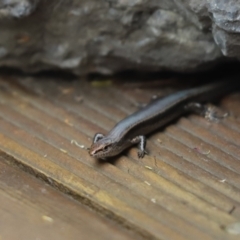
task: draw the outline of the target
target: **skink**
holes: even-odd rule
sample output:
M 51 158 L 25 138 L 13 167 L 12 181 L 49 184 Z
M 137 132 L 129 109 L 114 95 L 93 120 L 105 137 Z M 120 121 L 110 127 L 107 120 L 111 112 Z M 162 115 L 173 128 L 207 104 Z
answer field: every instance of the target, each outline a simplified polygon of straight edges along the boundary
M 230 81 L 222 81 L 198 87 L 180 91 L 152 102 L 148 105 L 117 123 L 113 129 L 105 136 L 102 134 L 98 133 L 94 136 L 93 143 L 89 150 L 89 154 L 94 157 L 101 159 L 104 159 L 108 157 L 112 157 L 117 155 L 127 148 L 135 144 L 138 144 L 138 157 L 140 158 L 144 157 L 145 152 L 146 140 L 145 135 L 150 133 L 163 126 L 185 113 L 191 111 L 202 114 L 206 114 L 209 109 L 203 105 L 199 104 L 207 101 L 211 101 L 224 95 L 234 90 L 239 83 L 236 84 Z

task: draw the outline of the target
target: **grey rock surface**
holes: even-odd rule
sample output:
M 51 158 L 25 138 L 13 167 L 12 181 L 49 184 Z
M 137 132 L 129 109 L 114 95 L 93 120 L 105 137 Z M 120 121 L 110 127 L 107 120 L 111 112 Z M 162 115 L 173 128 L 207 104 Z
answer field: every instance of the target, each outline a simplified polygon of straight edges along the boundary
M 240 29 L 240 0 L 111 0 L 50 0 L 0 0 L 0 66 L 15 67 L 30 72 L 49 70 L 65 69 L 80 75 L 92 73 L 110 74 L 125 70 L 150 71 L 168 70 L 179 71 L 191 71 L 209 67 L 218 62 L 240 57 L 239 33 Z

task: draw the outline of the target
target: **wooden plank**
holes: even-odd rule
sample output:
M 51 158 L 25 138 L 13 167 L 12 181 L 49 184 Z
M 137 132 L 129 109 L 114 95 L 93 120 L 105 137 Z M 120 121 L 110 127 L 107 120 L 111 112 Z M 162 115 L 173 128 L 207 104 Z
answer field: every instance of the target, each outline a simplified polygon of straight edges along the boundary
M 141 237 L 133 234 L 119 227 L 115 224 L 95 214 L 75 200 L 59 192 L 43 182 L 15 167 L 6 164 L 7 160 L 3 157 L 0 157 L 0 239 L 12 240 L 27 239 L 57 239 L 61 240 L 70 239 L 111 239 L 114 235 L 114 239 L 125 240 Z
M 238 239 L 224 230 L 227 225 L 240 221 L 240 194 L 238 182 L 240 175 L 236 169 L 238 160 L 237 151 L 234 147 L 231 155 L 226 148 L 218 149 L 218 145 L 214 145 L 202 137 L 202 130 L 192 117 L 184 118 L 176 124 L 169 127 L 163 132 L 157 133 L 150 137 L 147 145 L 150 155 L 139 161 L 133 148 L 113 162 L 99 163 L 88 155 L 86 148 L 90 145 L 93 134 L 99 130 L 106 131 L 135 108 L 143 90 L 127 89 L 118 86 L 105 89 L 92 88 L 87 82 L 62 82 L 51 80 L 44 83 L 27 79 L 13 80 L 7 80 L 1 79 L 0 118 L 0 132 L 1 150 L 8 155 L 12 162 L 22 167 L 33 174 L 42 178 L 55 187 L 66 193 L 74 196 L 84 203 L 147 238 L 158 239 Z M 229 139 L 230 135 L 218 136 L 221 142 L 228 144 L 228 149 L 235 146 Z M 207 155 L 198 147 L 202 142 L 207 149 L 213 150 Z M 190 132 L 184 128 L 184 121 L 189 122 L 192 118 Z M 227 126 L 231 123 L 231 119 L 227 119 L 218 124 Z M 129 96 L 129 101 L 125 100 L 120 104 L 122 95 Z M 152 90 L 143 92 L 145 96 L 153 94 Z M 215 134 L 212 130 L 207 133 L 213 138 Z M 222 182 L 224 176 L 228 177 L 226 182 Z M 235 126 L 239 127 L 239 122 L 235 120 Z M 173 134 L 176 128 L 178 134 Z

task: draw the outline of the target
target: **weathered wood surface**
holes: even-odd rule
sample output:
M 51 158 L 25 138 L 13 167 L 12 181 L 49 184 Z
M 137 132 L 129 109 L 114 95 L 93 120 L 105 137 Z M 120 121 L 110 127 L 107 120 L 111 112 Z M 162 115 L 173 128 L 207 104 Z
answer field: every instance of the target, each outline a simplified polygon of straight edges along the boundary
M 239 239 L 239 236 L 231 234 L 227 231 L 229 225 L 240 221 L 240 118 L 240 95 L 236 94 L 225 98 L 221 104 L 233 114 L 219 123 L 210 122 L 198 116 L 187 116 L 172 124 L 163 131 L 157 132 L 148 139 L 147 149 L 151 153 L 142 160 L 137 159 L 136 149 L 132 149 L 112 162 L 101 163 L 90 157 L 86 149 L 91 143 L 92 136 L 97 132 L 105 133 L 118 121 L 136 109 L 138 102 L 147 102 L 152 94 L 161 92 L 161 88 L 157 89 L 141 89 L 137 87 L 129 87 L 121 85 L 105 87 L 97 87 L 83 81 L 63 82 L 63 81 L 26 78 L 18 79 L 2 77 L 0 81 L 0 148 L 3 154 L 7 154 L 9 161 L 38 177 L 43 179 L 56 188 L 74 197 L 107 217 L 129 228 L 138 235 L 150 239 L 174 239 L 179 240 L 196 239 Z
M 80 239 L 113 239 L 124 240 L 129 240 L 135 237 L 113 223 L 95 214 L 75 200 L 54 189 L 48 185 L 16 167 L 6 164 L 7 159 L 1 156 L 0 161 L 0 239 L 8 240 L 31 239 L 52 240 L 57 239 L 62 240 L 71 239 L 75 240 Z

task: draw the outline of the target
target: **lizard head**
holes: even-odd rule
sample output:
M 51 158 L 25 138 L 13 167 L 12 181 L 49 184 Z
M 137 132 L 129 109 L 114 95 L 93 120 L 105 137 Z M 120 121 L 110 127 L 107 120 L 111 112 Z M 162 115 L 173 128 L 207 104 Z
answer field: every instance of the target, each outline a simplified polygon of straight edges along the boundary
M 103 159 L 107 157 L 115 156 L 113 149 L 113 144 L 112 140 L 104 137 L 98 141 L 92 144 L 89 150 L 89 152 L 90 156 L 101 159 Z

